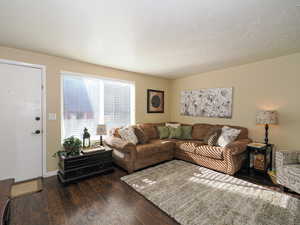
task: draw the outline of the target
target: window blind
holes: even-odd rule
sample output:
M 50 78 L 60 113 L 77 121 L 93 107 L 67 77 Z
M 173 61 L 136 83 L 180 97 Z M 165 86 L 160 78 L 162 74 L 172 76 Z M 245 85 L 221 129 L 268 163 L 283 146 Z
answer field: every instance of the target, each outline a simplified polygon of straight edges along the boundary
M 106 124 L 108 130 L 115 127 L 126 126 L 131 124 L 132 115 L 133 111 L 132 106 L 132 98 L 133 84 L 117 81 L 79 76 L 63 75 L 63 111 L 62 134 L 63 139 L 72 136 L 82 138 L 83 130 L 86 126 L 91 134 L 91 139 L 96 140 L 100 138 L 96 134 L 96 128 L 98 124 Z

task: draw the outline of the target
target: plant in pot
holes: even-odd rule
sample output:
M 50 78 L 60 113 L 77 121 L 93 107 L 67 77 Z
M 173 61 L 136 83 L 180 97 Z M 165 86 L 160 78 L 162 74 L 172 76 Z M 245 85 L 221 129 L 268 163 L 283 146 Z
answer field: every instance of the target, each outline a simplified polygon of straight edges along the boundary
M 82 146 L 82 141 L 80 139 L 73 136 L 70 137 L 65 139 L 64 138 L 63 144 L 64 150 L 56 152 L 54 155 L 54 156 L 58 155 L 65 156 L 75 156 L 80 154 L 80 150 Z

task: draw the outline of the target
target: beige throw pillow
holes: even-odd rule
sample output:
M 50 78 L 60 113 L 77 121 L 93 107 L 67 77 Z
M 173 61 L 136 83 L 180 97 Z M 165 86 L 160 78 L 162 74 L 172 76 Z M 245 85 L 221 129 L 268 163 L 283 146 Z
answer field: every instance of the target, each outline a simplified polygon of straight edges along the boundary
M 241 130 L 228 127 L 229 126 L 225 126 L 222 128 L 222 132 L 218 140 L 218 142 L 217 144 L 221 147 L 225 147 L 232 142 L 237 138 L 241 131 Z
M 130 142 L 136 145 L 138 142 L 138 140 L 134 132 L 134 131 L 133 127 L 129 126 L 129 127 L 122 128 L 118 130 L 118 132 L 122 139 L 128 142 Z

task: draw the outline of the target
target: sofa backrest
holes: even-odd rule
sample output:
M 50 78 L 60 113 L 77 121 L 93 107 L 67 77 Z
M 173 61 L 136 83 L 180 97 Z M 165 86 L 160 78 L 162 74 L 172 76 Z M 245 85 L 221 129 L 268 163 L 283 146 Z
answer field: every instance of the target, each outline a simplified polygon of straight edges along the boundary
M 141 124 L 137 124 L 137 126 L 141 128 L 145 133 L 147 137 L 151 140 L 152 139 L 157 139 L 159 138 L 158 129 L 157 131 L 157 126 L 163 126 L 166 124 L 164 123 L 145 123 Z
M 237 140 L 242 139 L 247 139 L 248 137 L 248 129 L 244 127 L 239 126 L 225 125 L 217 125 L 202 123 L 197 123 L 193 125 L 180 123 L 182 125 L 188 125 L 193 126 L 192 133 L 192 139 L 199 140 L 204 140 L 208 132 L 212 129 L 222 128 L 223 126 L 227 126 L 235 129 L 239 129 L 242 131 L 241 132 L 238 137 Z M 165 126 L 165 123 L 143 123 L 133 126 L 135 127 L 139 127 L 144 130 L 144 131 L 149 138 L 150 139 L 158 139 L 159 137 L 157 126 Z M 118 127 L 113 134 L 114 136 L 118 136 L 119 138 L 118 131 Z
M 214 125 L 201 123 L 196 124 L 192 125 L 193 126 L 192 133 L 192 139 L 203 140 L 204 140 L 208 132 L 213 128 L 214 128 Z
M 237 140 L 242 139 L 248 139 L 248 129 L 244 127 L 239 126 L 227 125 L 218 125 L 206 124 L 202 123 L 204 124 L 194 124 L 193 127 L 192 134 L 192 138 L 194 139 L 205 140 L 203 139 L 207 136 L 206 135 L 210 130 L 211 129 L 222 129 L 223 126 L 227 126 L 232 128 L 241 130 L 241 132 L 237 138 Z
M 237 140 L 242 139 L 248 139 L 248 129 L 244 127 L 239 126 L 227 125 L 217 125 L 202 123 L 197 123 L 193 125 L 192 134 L 192 138 L 195 139 L 200 140 L 204 140 L 206 136 L 207 133 L 212 129 L 222 128 L 223 126 L 227 126 L 232 128 L 241 130 L 241 132 L 237 138 Z

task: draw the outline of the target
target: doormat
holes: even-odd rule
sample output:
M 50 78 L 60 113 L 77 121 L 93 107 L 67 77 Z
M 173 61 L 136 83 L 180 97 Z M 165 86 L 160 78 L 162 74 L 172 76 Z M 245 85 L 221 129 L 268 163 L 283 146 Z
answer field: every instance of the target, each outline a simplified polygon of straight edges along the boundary
M 11 191 L 11 198 L 14 198 L 29 194 L 30 194 L 41 191 L 42 189 L 42 182 L 41 178 L 40 178 L 32 180 L 23 182 L 13 184 Z

